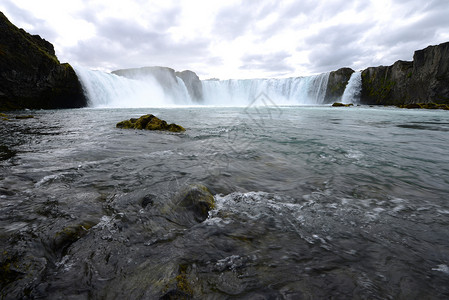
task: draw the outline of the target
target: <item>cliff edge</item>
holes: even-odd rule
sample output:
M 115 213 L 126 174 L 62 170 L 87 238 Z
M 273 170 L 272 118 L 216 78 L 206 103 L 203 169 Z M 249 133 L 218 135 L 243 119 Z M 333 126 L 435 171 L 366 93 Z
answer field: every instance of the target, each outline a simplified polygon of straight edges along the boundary
M 432 103 L 449 104 L 449 42 L 434 46 L 430 46 L 421 50 L 415 51 L 413 61 L 397 61 L 391 66 L 386 66 L 372 67 L 365 69 L 362 73 L 362 85 L 361 104 L 368 104 L 395 105 L 400 105 L 416 103 Z
M 9 21 L 4 14 L 0 11 L 0 110 L 25 109 L 23 108 L 36 109 L 75 108 L 87 106 L 87 102 L 80 83 L 76 74 L 72 67 L 68 63 L 61 64 L 57 58 L 52 44 L 37 35 L 31 35 L 23 30 L 18 28 Z

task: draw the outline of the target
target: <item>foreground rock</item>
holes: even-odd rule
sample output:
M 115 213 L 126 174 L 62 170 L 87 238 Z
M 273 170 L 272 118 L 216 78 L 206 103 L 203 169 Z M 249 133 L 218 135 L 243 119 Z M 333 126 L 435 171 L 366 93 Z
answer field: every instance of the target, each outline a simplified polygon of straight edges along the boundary
M 75 72 L 69 64 L 60 64 L 57 58 L 52 44 L 37 35 L 31 35 L 13 25 L 0 11 L 0 106 L 0 110 L 8 110 L 28 108 L 35 109 L 72 108 L 83 107 L 88 104 Z
M 418 103 L 430 103 L 449 104 L 449 42 L 434 46 L 430 46 L 422 50 L 415 51 L 412 62 L 406 61 L 398 61 L 391 66 L 386 66 L 372 67 L 365 69 L 362 73 L 362 85 L 361 104 L 368 104 L 395 105 L 404 105 Z
M 215 201 L 213 196 L 210 192 L 204 185 L 198 184 L 193 184 L 183 188 L 179 191 L 175 198 L 175 203 L 177 207 L 190 212 L 191 214 L 191 218 L 197 222 L 203 222 L 208 216 L 209 211 L 215 207 Z
M 132 129 L 158 130 L 163 131 L 178 132 L 182 132 L 186 130 L 181 126 L 173 123 L 169 124 L 165 121 L 158 118 L 151 114 L 147 114 L 137 119 L 133 118 L 119 122 L 116 126 L 117 128 Z

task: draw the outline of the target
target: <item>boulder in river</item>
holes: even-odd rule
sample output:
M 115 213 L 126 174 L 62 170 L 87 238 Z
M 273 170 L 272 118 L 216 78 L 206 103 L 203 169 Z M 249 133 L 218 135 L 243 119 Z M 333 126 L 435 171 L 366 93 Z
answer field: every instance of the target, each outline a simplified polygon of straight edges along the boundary
M 175 132 L 182 132 L 186 130 L 181 126 L 173 123 L 169 124 L 165 121 L 158 118 L 151 114 L 147 114 L 137 119 L 133 118 L 119 122 L 116 126 L 117 128 L 132 129 L 138 129 L 155 130 Z

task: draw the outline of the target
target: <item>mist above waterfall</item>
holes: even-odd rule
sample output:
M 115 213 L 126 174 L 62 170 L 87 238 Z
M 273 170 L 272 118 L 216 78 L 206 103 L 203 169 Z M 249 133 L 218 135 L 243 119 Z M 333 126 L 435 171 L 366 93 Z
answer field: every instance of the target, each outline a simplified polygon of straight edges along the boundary
M 76 70 L 88 99 L 90 107 L 112 107 L 116 108 L 141 107 L 156 107 L 189 106 L 194 105 L 246 107 L 259 95 L 263 94 L 270 99 L 270 105 L 318 105 L 327 104 L 325 97 L 328 89 L 329 73 L 324 73 L 317 75 L 302 77 L 259 79 L 201 80 L 192 71 L 176 72 L 172 69 L 161 67 L 150 67 L 120 70 L 110 73 L 95 71 L 77 67 Z M 347 87 L 352 89 L 350 94 L 346 95 L 345 101 L 349 101 L 357 92 L 358 85 L 350 82 Z

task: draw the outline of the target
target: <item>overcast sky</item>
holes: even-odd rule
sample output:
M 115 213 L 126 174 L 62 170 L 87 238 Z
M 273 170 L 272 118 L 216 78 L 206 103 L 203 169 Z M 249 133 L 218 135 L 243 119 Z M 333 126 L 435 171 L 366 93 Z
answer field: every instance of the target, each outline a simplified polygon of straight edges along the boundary
M 221 79 L 240 78 L 302 76 L 335 70 L 342 67 L 350 67 L 357 70 L 371 66 L 390 65 L 397 60 L 412 60 L 414 50 L 449 41 L 449 0 L 372 0 L 354 1 L 350 0 L 254 1 L 236 1 L 194 0 L 190 1 L 102 0 L 1 0 L 0 10 L 16 25 L 53 43 L 59 60 L 80 66 L 107 71 L 125 68 L 157 65 L 170 67 L 180 71 L 187 69 L 195 71 L 202 79 L 217 77 Z

